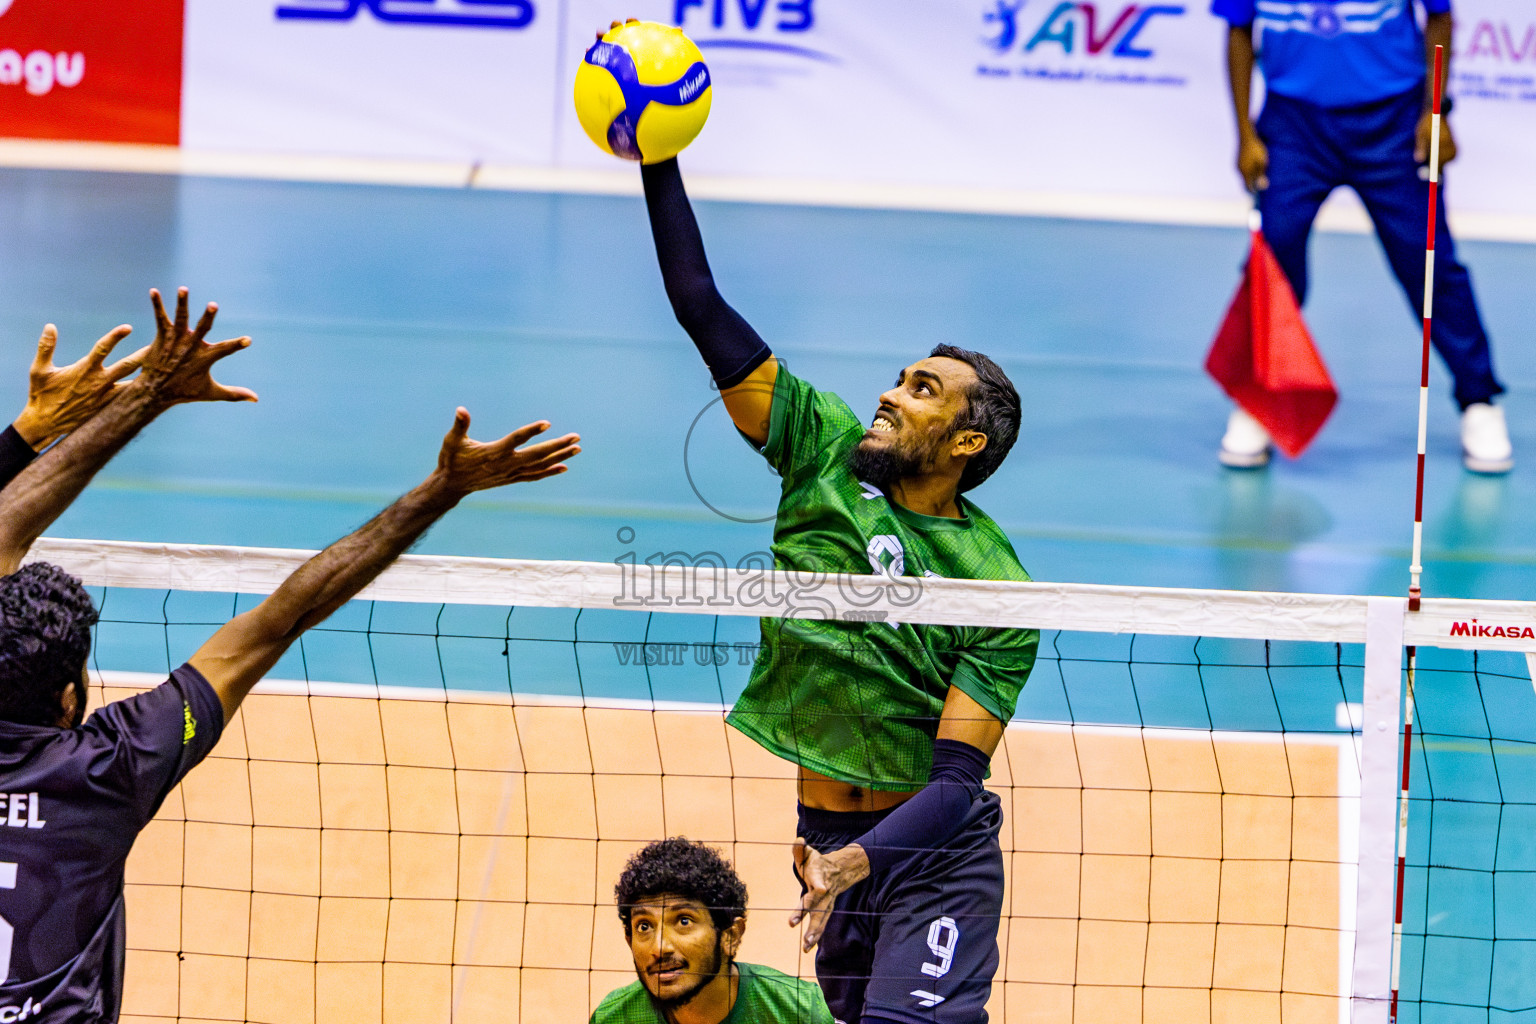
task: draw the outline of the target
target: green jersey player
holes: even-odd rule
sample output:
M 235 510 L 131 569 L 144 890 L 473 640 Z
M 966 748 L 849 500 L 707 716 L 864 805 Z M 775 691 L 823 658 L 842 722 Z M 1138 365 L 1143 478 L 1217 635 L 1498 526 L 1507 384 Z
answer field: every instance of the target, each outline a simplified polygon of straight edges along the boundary
M 817 946 L 817 977 L 834 1016 L 841 1022 L 981 1022 L 998 962 L 997 935 L 1003 892 L 1000 801 L 981 782 L 1033 664 L 1039 637 L 1035 630 L 930 626 L 904 623 L 764 619 L 762 653 L 728 721 L 762 745 L 799 765 L 800 822 L 793 862 L 806 892 L 791 924 L 805 923 L 805 947 Z M 1021 412 L 1017 392 L 1001 369 L 984 355 L 945 345 L 901 370 L 866 423 L 835 395 L 820 392 L 782 367 L 752 328 L 718 295 L 675 159 L 641 167 L 648 209 L 667 293 L 680 322 L 702 352 L 736 426 L 783 478 L 772 546 L 777 567 L 803 571 L 1028 580 L 1002 530 L 963 495 L 995 471 L 1017 436 Z
M 638 980 L 607 995 L 590 1018 L 591 1024 L 829 1024 L 833 1020 L 817 986 L 768 967 L 739 962 L 735 958 L 745 930 L 747 891 L 733 867 L 711 848 L 677 837 L 650 843 L 629 860 L 614 891 Z

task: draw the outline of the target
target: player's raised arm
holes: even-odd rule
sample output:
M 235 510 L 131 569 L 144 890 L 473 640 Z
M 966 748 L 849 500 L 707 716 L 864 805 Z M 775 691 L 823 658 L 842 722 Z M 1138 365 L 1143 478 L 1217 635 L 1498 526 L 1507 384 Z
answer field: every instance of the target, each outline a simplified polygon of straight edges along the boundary
M 698 348 L 723 395 L 727 410 L 738 429 L 759 445 L 766 444 L 777 365 L 772 353 L 758 334 L 720 295 L 708 264 L 700 232 L 686 193 L 676 158 L 641 167 L 648 212 L 667 295 L 678 320 Z
M 218 693 L 227 722 L 251 688 L 303 632 L 320 623 L 374 579 L 433 524 L 468 494 L 517 482 L 540 480 L 566 471 L 565 461 L 580 452 L 575 433 L 519 448 L 550 425 L 546 421 L 529 424 L 496 441 L 482 444 L 468 439 L 469 413 L 460 407 L 441 448 L 436 470 L 422 483 L 356 531 L 311 558 L 255 609 L 236 617 L 214 634 L 189 661 Z
M 98 412 L 123 385 L 121 381 L 137 369 L 148 349 L 143 349 L 108 366 L 104 360 L 118 342 L 132 331 L 127 325 L 117 327 L 97 341 L 88 354 L 69 366 L 57 367 L 52 363 L 59 333 L 51 323 L 44 328 L 29 374 L 28 401 L 18 418 L 0 434 L 0 488 L 9 483 L 45 448 Z
M 174 404 L 201 401 L 256 401 L 256 395 L 247 389 L 223 387 L 210 377 L 213 364 L 250 344 L 248 336 L 208 345 L 204 339 L 214 323 L 217 307 L 210 303 L 194 330 L 188 327 L 187 290 L 179 289 L 175 321 L 167 316 L 158 291 L 150 291 L 157 321 L 157 338 L 142 355 L 142 372 L 137 378 L 113 392 L 106 406 L 24 471 L 0 493 L 0 576 L 13 572 L 35 539 L 66 510 L 97 472 L 148 423 Z M 97 344 L 102 356 L 128 331 L 119 328 Z M 108 377 L 123 365 L 102 372 Z M 67 428 L 73 416 L 62 418 Z M 103 384 L 110 389 L 116 380 Z

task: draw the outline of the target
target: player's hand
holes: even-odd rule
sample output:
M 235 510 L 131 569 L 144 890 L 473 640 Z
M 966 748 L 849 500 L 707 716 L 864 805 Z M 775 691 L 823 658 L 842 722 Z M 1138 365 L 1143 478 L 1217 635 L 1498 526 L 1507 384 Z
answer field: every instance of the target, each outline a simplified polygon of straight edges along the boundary
M 791 928 L 807 921 L 802 937 L 803 950 L 809 952 L 816 946 L 823 934 L 834 903 L 838 896 L 871 873 L 868 858 L 862 847 L 852 844 L 824 856 L 807 845 L 803 838 L 797 838 L 792 851 L 795 871 L 806 887 L 800 906 L 789 918 Z
M 496 441 L 483 443 L 468 438 L 470 415 L 463 407 L 456 409 L 454 424 L 444 439 L 438 461 L 437 475 L 442 485 L 450 492 L 458 496 L 514 483 L 540 480 L 567 471 L 565 461 L 579 453 L 579 435 L 573 433 L 551 440 L 520 447 L 537 435 L 549 429 L 549 421 L 531 422 Z
M 133 330 L 128 324 L 117 327 L 101 338 L 87 355 L 66 367 L 56 367 L 53 361 L 58 336 L 57 327 L 49 323 L 43 330 L 29 374 L 29 392 L 26 406 L 14 425 L 19 434 L 36 450 L 40 450 L 83 423 L 103 407 L 123 385 L 118 383 L 138 369 L 147 351 L 142 349 L 108 366 L 104 362 L 114 347 Z
M 211 378 L 212 366 L 225 357 L 248 346 L 251 338 L 243 337 L 210 344 L 203 340 L 211 329 L 217 312 L 217 304 L 209 303 L 194 330 L 188 330 L 188 291 L 182 287 L 177 294 L 177 307 L 174 321 L 167 316 L 160 293 L 152 289 L 150 294 L 157 322 L 157 337 L 143 357 L 143 372 L 140 379 L 153 388 L 160 399 L 168 404 L 209 401 L 257 401 L 257 395 L 249 389 L 223 386 Z
M 1237 161 L 1237 167 L 1248 191 L 1254 193 L 1268 188 L 1269 182 L 1267 175 L 1269 160 L 1267 145 L 1255 134 L 1246 134 L 1240 139 Z
M 1430 156 L 1433 113 L 1427 110 L 1421 117 L 1416 128 L 1415 137 L 1415 161 L 1422 166 L 1427 165 Z M 1447 117 L 1442 115 L 1440 119 L 1439 161 L 1441 169 L 1457 156 L 1457 146 Z

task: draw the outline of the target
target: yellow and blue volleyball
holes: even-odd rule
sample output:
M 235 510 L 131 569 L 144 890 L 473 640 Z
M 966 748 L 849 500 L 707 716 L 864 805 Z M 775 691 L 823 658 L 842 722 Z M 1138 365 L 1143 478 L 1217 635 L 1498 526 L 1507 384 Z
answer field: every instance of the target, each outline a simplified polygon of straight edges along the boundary
M 699 49 L 679 28 L 646 21 L 630 21 L 608 31 L 588 50 L 576 76 L 574 93 L 577 116 L 585 132 L 599 148 L 616 156 L 649 164 L 670 159 L 693 141 L 703 127 L 711 106 L 711 79 Z

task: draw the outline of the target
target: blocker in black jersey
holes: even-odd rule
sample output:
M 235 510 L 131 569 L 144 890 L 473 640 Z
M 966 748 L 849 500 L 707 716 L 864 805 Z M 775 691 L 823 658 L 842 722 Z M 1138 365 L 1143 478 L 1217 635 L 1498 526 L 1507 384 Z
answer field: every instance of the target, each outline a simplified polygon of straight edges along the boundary
M 495 442 L 470 440 L 468 411 L 458 408 L 430 476 L 359 529 L 309 559 L 258 605 L 221 626 L 166 683 L 144 694 L 105 707 L 81 722 L 95 605 L 79 581 L 45 562 L 21 567 L 30 548 L 119 449 L 168 408 L 187 402 L 256 400 L 253 392 L 218 384 L 209 373 L 217 361 L 249 345 L 249 337 L 207 344 L 217 307 L 210 304 L 194 329 L 190 324 L 186 289 L 179 289 L 174 321 L 153 290 L 157 338 L 142 354 L 141 375 L 124 385 L 105 380 L 109 401 L 89 406 L 87 419 L 34 462 L 11 441 L 0 472 L 18 474 L 0 489 L 0 965 L 0 1024 L 108 1024 L 119 1019 L 125 954 L 124 865 L 135 838 L 176 784 L 207 754 L 249 691 L 300 636 L 355 596 L 462 499 L 475 492 L 559 474 L 580 450 L 576 434 L 527 444 L 550 426 L 546 420 L 527 424 Z M 39 428 L 44 439 L 74 424 L 56 417 Z M 32 383 L 45 356 L 50 367 L 52 344 L 41 344 Z M 94 349 L 87 371 L 110 339 L 129 331 L 120 327 Z
M 0 987 L 0 1023 L 115 1020 L 121 1003 L 125 957 L 124 864 L 134 840 L 173 787 L 212 750 L 225 724 L 219 698 L 197 670 L 184 664 L 166 682 L 148 692 L 102 707 L 74 730 L 0 722 L 0 965 L 6 980 Z

